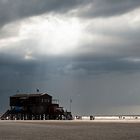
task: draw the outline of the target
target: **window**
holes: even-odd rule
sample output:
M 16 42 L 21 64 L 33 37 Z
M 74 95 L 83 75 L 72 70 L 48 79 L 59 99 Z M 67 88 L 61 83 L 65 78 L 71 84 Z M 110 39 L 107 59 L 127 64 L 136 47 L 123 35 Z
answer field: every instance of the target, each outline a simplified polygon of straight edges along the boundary
M 42 97 L 41 102 L 44 103 L 49 103 L 51 101 L 48 99 L 43 99 Z

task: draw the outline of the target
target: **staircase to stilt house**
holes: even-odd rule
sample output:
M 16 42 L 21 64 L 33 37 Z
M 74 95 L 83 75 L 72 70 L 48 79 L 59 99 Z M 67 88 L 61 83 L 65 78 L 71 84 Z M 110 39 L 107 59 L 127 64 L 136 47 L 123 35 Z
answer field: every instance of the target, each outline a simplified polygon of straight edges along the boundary
M 2 120 L 6 120 L 7 118 L 7 116 L 8 118 L 11 112 L 9 109 L 3 114 L 2 115 L 0 118 Z

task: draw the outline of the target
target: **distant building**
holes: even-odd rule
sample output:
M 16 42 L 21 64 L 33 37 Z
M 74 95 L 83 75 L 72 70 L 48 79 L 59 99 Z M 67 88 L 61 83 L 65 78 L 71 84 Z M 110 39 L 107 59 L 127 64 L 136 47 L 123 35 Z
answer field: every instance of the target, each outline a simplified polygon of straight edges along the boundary
M 1 117 L 1 119 L 9 119 L 14 120 L 12 119 L 23 120 L 38 120 L 55 119 L 53 120 L 60 119 L 72 119 L 72 117 L 71 112 L 65 112 L 62 106 L 61 108 L 57 102 L 53 103 L 53 102 L 52 96 L 46 93 L 38 93 L 36 94 L 17 94 L 10 97 L 10 110 L 7 110 Z

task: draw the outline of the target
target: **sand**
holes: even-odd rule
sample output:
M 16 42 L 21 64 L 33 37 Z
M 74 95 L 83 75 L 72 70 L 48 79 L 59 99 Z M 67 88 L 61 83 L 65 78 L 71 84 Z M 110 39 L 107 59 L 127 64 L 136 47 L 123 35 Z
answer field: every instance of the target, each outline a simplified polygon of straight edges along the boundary
M 99 121 L 2 121 L 1 119 L 0 124 L 0 140 L 140 140 L 140 121 L 103 121 L 105 120 Z

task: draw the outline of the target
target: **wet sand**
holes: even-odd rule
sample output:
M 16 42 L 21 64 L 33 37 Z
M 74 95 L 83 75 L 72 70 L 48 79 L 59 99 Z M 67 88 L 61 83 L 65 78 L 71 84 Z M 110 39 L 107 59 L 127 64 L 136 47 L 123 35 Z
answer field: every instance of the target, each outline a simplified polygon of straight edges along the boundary
M 140 140 L 140 121 L 0 121 L 0 140 Z

